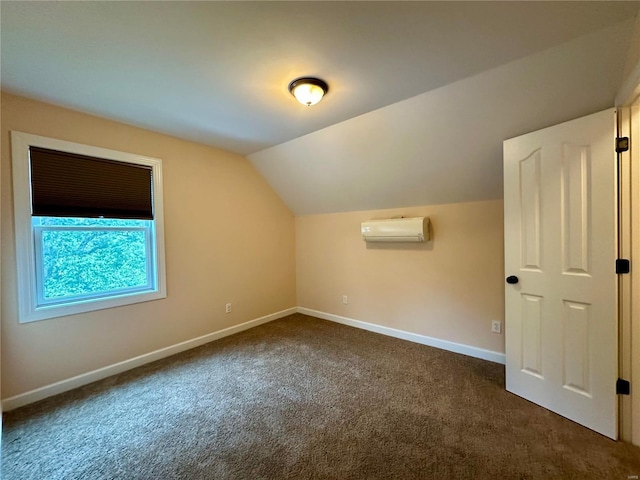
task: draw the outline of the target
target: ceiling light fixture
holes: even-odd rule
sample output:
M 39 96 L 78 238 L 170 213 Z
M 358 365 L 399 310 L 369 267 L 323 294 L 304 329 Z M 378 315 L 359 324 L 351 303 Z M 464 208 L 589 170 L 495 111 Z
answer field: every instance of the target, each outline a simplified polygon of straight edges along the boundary
M 311 106 L 318 103 L 328 91 L 328 86 L 326 82 L 317 78 L 309 77 L 303 77 L 292 81 L 289 85 L 288 90 L 300 103 L 307 106 Z

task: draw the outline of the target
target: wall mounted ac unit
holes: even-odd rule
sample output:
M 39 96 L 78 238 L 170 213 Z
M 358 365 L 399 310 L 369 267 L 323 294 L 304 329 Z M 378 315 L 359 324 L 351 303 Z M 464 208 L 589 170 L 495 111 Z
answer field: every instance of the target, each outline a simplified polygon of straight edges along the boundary
M 428 217 L 415 217 L 411 218 L 398 218 L 379 220 L 372 220 L 361 223 L 361 231 L 363 239 L 368 242 L 424 242 L 430 240 L 430 221 Z

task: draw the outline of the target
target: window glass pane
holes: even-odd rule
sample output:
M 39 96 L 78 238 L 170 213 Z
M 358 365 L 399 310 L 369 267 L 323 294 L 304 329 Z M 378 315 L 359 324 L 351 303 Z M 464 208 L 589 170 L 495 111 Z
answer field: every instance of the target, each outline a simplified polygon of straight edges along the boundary
M 147 287 L 149 282 L 148 267 L 147 230 L 122 230 L 70 229 L 43 229 L 41 233 L 42 237 L 42 294 L 45 300 L 54 300 L 72 296 L 91 295 L 118 290 Z

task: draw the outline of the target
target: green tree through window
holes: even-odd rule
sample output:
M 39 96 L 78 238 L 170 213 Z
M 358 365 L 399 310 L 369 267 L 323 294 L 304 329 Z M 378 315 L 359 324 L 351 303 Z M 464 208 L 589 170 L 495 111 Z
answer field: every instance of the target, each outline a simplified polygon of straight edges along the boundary
M 126 291 L 148 287 L 149 275 L 148 255 L 150 222 L 143 220 L 131 220 L 45 217 L 34 217 L 34 225 L 41 253 L 39 257 L 42 264 L 42 289 L 45 302 L 64 298 L 98 294 L 106 292 Z

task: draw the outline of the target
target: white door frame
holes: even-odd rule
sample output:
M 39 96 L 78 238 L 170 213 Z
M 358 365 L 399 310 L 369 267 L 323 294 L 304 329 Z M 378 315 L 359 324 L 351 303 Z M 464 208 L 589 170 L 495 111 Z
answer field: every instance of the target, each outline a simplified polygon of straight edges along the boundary
M 619 430 L 621 439 L 640 446 L 640 83 L 634 90 L 633 97 L 627 99 L 618 109 L 618 136 L 630 138 L 630 150 L 620 154 L 620 187 L 619 256 L 631 260 L 631 274 L 619 276 L 619 293 L 620 330 L 619 347 L 620 354 L 619 367 L 620 377 L 631 381 L 631 395 L 619 395 Z

